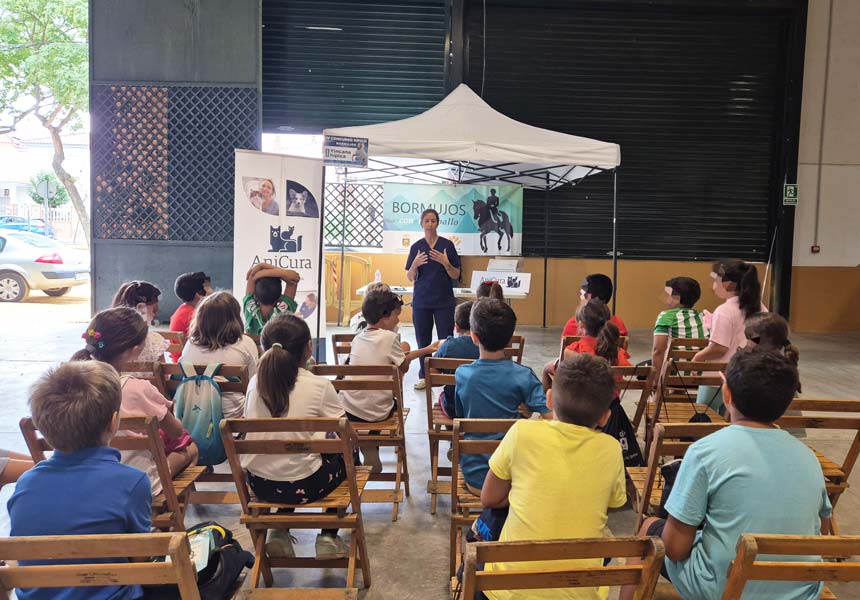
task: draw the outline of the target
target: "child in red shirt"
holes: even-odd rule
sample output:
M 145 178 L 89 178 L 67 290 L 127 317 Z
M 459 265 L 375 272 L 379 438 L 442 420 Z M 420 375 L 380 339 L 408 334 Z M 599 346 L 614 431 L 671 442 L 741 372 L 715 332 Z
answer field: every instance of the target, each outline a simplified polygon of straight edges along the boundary
M 607 276 L 603 274 L 590 274 L 581 282 L 580 299 L 580 307 L 584 306 L 587 302 L 594 298 L 602 300 L 604 304 L 608 305 L 611 299 L 613 291 L 613 285 L 611 279 Z M 584 335 L 584 332 L 580 330 L 577 322 L 577 318 L 574 314 L 567 322 L 562 332 L 562 337 Z M 621 336 L 628 336 L 628 331 L 623 321 L 616 315 L 612 315 L 609 319 L 618 329 Z
M 607 360 L 611 366 L 631 366 L 628 353 L 621 345 L 619 328 L 611 321 L 609 309 L 603 301 L 597 298 L 593 298 L 579 308 L 575 318 L 579 328 L 585 334 L 579 340 L 568 345 L 564 351 L 564 359 L 567 359 L 578 353 L 585 353 L 599 356 Z
M 193 272 L 180 275 L 176 280 L 174 290 L 177 297 L 183 302 L 171 316 L 169 330 L 173 332 L 181 332 L 187 336 L 190 324 L 197 306 L 202 299 L 212 292 L 210 277 L 202 272 Z M 170 356 L 174 363 L 179 360 L 180 353 L 171 351 Z

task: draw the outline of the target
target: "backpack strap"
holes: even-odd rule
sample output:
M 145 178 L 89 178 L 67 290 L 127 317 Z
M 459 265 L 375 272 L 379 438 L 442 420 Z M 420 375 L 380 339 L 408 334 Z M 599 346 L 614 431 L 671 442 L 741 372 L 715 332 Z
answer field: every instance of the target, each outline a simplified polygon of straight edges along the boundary
M 196 377 L 197 375 L 196 371 L 191 363 L 185 361 L 181 361 L 178 363 L 182 371 L 184 377 L 191 378 Z
M 127 374 L 125 374 L 120 376 L 121 386 L 122 389 L 126 383 L 127 383 L 130 378 L 131 380 L 131 376 Z
M 209 363 L 204 371 L 203 376 L 213 378 L 218 374 L 222 365 L 221 363 Z

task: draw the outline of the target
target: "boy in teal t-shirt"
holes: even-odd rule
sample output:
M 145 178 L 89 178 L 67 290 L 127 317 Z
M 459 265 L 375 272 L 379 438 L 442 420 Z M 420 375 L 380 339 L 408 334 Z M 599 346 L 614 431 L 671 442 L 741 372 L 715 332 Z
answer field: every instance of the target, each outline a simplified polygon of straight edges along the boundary
M 246 277 L 246 288 L 242 303 L 245 331 L 250 334 L 259 336 L 266 322 L 276 314 L 294 314 L 297 307 L 295 297 L 300 276 L 297 272 L 276 267 L 267 263 L 260 263 L 250 269 Z M 282 282 L 286 284 L 282 290 Z
M 738 539 L 744 533 L 814 536 L 828 530 L 832 508 L 826 492 L 823 474 L 817 458 L 808 447 L 773 423 L 782 416 L 797 391 L 798 375 L 796 367 L 781 354 L 754 347 L 737 351 L 727 367 L 723 396 L 732 425 L 695 442 L 687 451 L 666 506 L 668 520 L 649 518 L 644 523 L 639 535 L 661 536 L 666 548 L 663 574 L 670 579 L 681 597 L 705 600 L 719 600 L 725 587 L 728 568 L 735 556 Z M 782 600 L 817 600 L 822 586 L 820 582 L 749 581 L 742 598 L 778 598 Z M 785 556 L 780 561 L 817 561 L 816 557 Z M 633 591 L 625 588 L 621 599 L 633 598 Z

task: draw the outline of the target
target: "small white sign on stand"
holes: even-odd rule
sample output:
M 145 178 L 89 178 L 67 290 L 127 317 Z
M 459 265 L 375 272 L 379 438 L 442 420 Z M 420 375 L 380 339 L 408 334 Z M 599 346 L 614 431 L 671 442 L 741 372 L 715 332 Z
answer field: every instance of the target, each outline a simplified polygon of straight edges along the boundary
M 476 271 L 472 273 L 471 285 L 471 289 L 476 290 L 481 283 L 488 281 L 498 282 L 504 291 L 515 291 L 521 293 L 528 293 L 530 288 L 530 282 L 531 274 L 522 272 L 490 271 Z

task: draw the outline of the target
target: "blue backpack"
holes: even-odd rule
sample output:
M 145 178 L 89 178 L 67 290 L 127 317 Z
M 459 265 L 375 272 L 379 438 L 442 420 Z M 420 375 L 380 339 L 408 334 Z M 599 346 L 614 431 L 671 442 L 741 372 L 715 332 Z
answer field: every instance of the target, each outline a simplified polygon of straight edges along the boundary
M 220 464 L 226 460 L 226 454 L 220 433 L 219 425 L 223 417 L 220 386 L 214 379 L 222 365 L 218 363 L 208 364 L 203 374 L 199 376 L 191 363 L 179 362 L 183 375 L 174 395 L 175 407 L 175 415 L 187 430 L 199 449 L 198 465 L 213 466 Z

